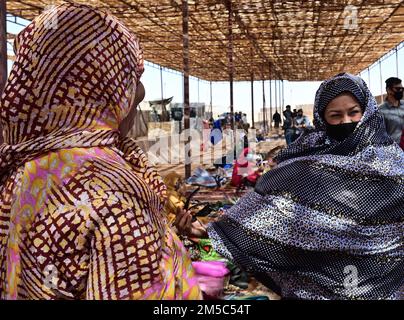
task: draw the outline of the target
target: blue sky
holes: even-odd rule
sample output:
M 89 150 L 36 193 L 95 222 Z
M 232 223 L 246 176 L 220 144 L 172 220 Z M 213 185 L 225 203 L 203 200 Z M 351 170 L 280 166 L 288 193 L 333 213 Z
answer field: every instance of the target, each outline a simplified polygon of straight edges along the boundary
M 309 81 L 294 82 L 284 81 L 284 99 L 285 105 L 289 104 L 293 106 L 301 104 L 313 104 L 315 93 L 321 82 L 307 82 Z M 381 87 L 379 67 L 378 63 L 370 68 L 370 89 L 374 95 L 380 95 L 384 89 L 384 80 L 391 76 L 396 76 L 396 58 L 394 54 L 382 61 L 382 71 L 383 87 Z M 161 90 L 160 71 L 158 66 L 146 63 L 142 81 L 146 89 L 145 101 L 161 99 Z M 163 69 L 163 90 L 165 98 L 173 96 L 173 102 L 183 102 L 183 85 L 181 73 L 173 72 L 168 72 L 167 69 Z M 251 119 L 251 86 L 250 82 L 234 82 L 234 110 L 246 113 L 248 118 Z M 228 82 L 213 82 L 212 89 L 212 95 L 213 109 L 214 113 L 220 113 L 229 111 L 230 100 L 229 95 L 230 90 Z M 198 79 L 190 77 L 190 102 L 203 102 L 209 105 L 210 101 L 210 86 L 208 81 L 199 80 L 199 97 L 198 94 Z M 255 81 L 254 86 L 255 116 L 257 122 L 259 109 L 262 108 L 263 99 L 262 88 L 262 81 Z M 398 52 L 399 78 L 404 79 L 404 46 Z M 23 27 L 11 22 L 7 22 L 7 30 L 11 33 L 18 33 Z M 269 81 L 265 82 L 266 105 L 269 106 Z M 361 75 L 365 81 L 369 84 L 368 70 L 364 70 Z M 19 19 L 17 21 L 22 24 L 27 25 L 29 22 L 25 20 Z M 272 84 L 272 98 L 275 102 L 274 84 Z M 10 54 L 12 51 L 11 46 L 7 46 Z M 12 62 L 9 61 L 8 67 L 11 68 Z

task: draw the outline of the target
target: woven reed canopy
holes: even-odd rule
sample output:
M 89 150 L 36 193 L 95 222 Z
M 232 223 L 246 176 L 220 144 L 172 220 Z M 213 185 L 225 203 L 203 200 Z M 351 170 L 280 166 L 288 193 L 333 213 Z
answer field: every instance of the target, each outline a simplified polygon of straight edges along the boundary
M 322 80 L 343 71 L 347 71 L 356 74 L 363 70 L 404 40 L 404 1 L 395 0 L 321 1 L 280 1 L 246 0 L 202 0 L 189 2 L 190 74 L 201 79 L 216 81 L 229 80 L 229 10 L 232 10 L 231 19 L 233 44 L 234 80 L 250 80 L 253 73 L 255 79 Z M 183 54 L 182 9 L 181 0 L 106 0 L 100 1 L 88 0 L 74 2 L 90 4 L 108 10 L 118 17 L 139 36 L 143 46 L 146 60 L 179 71 L 183 71 Z M 40 13 L 47 4 L 57 4 L 63 1 L 32 0 L 14 1 L 7 0 L 7 12 L 17 16 L 31 20 Z

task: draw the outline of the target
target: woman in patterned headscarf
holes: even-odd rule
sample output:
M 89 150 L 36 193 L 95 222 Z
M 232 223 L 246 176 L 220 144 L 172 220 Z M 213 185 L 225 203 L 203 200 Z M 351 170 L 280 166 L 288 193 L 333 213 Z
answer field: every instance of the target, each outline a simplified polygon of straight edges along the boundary
M 404 153 L 387 134 L 375 100 L 362 79 L 348 74 L 341 74 L 324 82 L 317 91 L 314 112 L 315 128 L 306 132 L 295 142 L 277 156 L 278 167 L 265 174 L 257 183 L 255 191 L 245 196 L 218 221 L 208 226 L 207 230 L 216 251 L 258 275 L 262 281 L 271 284 L 272 279 L 277 284 L 283 297 L 310 299 L 402 299 L 404 276 L 403 248 L 404 223 Z M 193 228 L 185 212 L 178 217 L 185 232 L 203 236 L 205 230 Z
M 165 186 L 140 149 L 132 140 L 124 137 L 130 127 L 135 106 L 142 98 L 142 86 L 139 80 L 143 70 L 143 57 L 137 38 L 113 16 L 90 7 L 76 4 L 63 4 L 40 15 L 19 34 L 15 42 L 16 59 L 1 100 L 1 118 L 5 142 L 0 149 L 0 299 L 199 299 L 201 295 L 187 253 L 178 238 L 167 226 L 163 210 L 165 198 Z

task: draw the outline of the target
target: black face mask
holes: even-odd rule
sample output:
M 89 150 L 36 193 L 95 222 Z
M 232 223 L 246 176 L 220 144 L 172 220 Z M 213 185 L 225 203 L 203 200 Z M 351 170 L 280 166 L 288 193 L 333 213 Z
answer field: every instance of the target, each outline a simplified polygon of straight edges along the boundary
M 394 98 L 399 101 L 403 98 L 403 91 L 398 91 L 400 92 L 395 92 L 394 94 Z
M 333 125 L 327 124 L 326 128 L 326 132 L 329 137 L 336 140 L 340 142 L 344 140 L 350 136 L 354 131 L 356 127 L 359 122 L 352 122 L 350 123 L 346 123 L 335 125 Z

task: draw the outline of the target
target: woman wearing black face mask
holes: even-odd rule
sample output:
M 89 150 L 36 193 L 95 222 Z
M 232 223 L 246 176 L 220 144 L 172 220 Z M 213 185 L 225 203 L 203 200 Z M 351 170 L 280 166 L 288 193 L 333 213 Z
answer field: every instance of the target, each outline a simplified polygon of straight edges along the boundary
M 263 283 L 270 284 L 272 280 L 280 289 L 281 297 L 308 299 L 402 299 L 404 290 L 403 215 L 404 193 L 404 153 L 394 141 L 388 136 L 376 102 L 362 79 L 348 74 L 341 74 L 324 82 L 317 91 L 314 110 L 314 129 L 305 131 L 298 139 L 277 156 L 278 167 L 261 176 L 253 192 L 244 196 L 217 221 L 211 224 L 205 229 L 185 222 L 181 229 L 194 236 L 209 236 L 216 251 L 255 274 Z M 179 220 L 186 221 L 186 212 Z
M 326 123 L 326 130 L 327 134 L 330 138 L 340 142 L 344 140 L 350 136 L 354 131 L 360 120 L 363 114 L 361 105 L 357 99 L 350 93 L 346 92 L 341 94 L 332 100 L 327 106 L 324 113 L 324 119 Z

